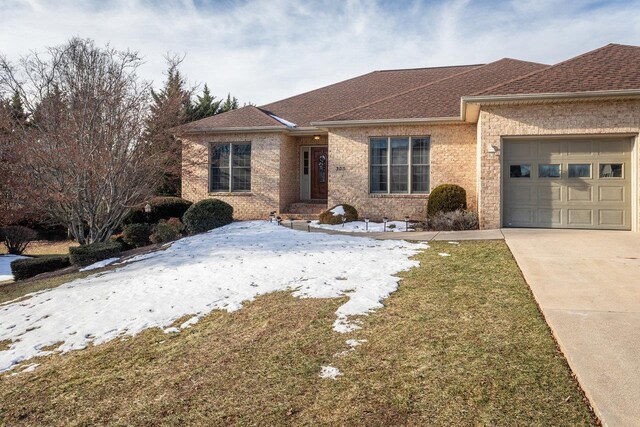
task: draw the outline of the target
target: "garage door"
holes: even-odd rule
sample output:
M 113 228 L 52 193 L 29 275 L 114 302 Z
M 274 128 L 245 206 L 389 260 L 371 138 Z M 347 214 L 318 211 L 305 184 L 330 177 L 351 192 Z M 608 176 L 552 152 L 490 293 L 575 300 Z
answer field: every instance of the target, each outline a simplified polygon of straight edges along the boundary
M 578 139 L 505 140 L 503 146 L 503 225 L 509 227 L 579 228 L 596 229 L 622 229 L 627 230 L 631 228 L 631 156 L 632 142 L 630 138 L 622 139 Z

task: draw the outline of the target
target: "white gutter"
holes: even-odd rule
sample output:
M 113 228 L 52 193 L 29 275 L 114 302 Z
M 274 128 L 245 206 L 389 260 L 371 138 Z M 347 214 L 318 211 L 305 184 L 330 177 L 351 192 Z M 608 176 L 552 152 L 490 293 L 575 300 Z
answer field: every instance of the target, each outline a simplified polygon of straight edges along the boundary
M 503 95 L 491 95 L 465 96 L 461 97 L 461 119 L 470 122 L 477 122 L 479 112 L 479 105 L 484 104 L 545 101 L 554 100 L 584 100 L 608 98 L 629 98 L 640 97 L 640 89 L 626 89 L 624 90 L 613 90 L 601 91 L 579 92 L 551 93 L 527 94 Z M 472 105 L 478 107 L 469 112 L 467 107 Z

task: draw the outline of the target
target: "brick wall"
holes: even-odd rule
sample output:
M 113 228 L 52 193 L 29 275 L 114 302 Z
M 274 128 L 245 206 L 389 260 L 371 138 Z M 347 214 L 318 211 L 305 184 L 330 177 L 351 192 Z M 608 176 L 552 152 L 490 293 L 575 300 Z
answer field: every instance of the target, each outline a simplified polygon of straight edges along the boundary
M 640 130 L 640 101 L 632 100 L 630 101 L 609 101 L 564 103 L 529 105 L 518 105 L 486 106 L 482 107 L 478 129 L 480 145 L 479 215 L 482 228 L 498 228 L 501 224 L 501 156 L 493 156 L 486 152 L 490 144 L 502 148 L 502 138 L 510 136 L 545 135 L 586 135 L 609 134 L 637 134 Z M 640 224 L 640 218 L 636 218 L 636 224 Z M 640 165 L 636 163 L 636 171 Z
M 469 208 L 476 209 L 476 125 L 472 124 L 436 125 L 391 126 L 332 129 L 329 135 L 329 206 L 341 203 L 348 203 L 357 208 L 361 216 L 368 216 L 375 220 L 385 217 L 400 219 L 407 215 L 415 219 L 425 219 L 427 195 L 383 195 L 371 194 L 369 188 L 369 138 L 377 136 L 431 136 L 431 178 L 430 183 L 431 189 L 446 182 L 461 185 L 467 192 Z
M 254 134 L 237 134 L 182 137 L 183 156 L 182 198 L 195 202 L 207 198 L 215 198 L 220 199 L 234 206 L 234 219 L 266 219 L 270 210 L 278 210 L 280 206 L 280 163 L 281 147 L 289 145 L 291 137 L 281 133 L 256 133 Z M 251 168 L 251 193 L 209 193 L 208 188 L 208 144 L 219 142 L 241 142 L 248 141 L 252 143 Z

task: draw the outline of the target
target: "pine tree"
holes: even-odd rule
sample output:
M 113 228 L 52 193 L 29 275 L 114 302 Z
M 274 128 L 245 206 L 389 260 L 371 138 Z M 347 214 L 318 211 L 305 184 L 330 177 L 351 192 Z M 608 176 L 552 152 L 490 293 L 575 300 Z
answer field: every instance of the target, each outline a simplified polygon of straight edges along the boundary
M 231 97 L 230 93 L 229 93 L 225 101 L 221 106 L 219 112 L 221 113 L 230 111 L 238 108 L 239 104 L 237 98 L 235 97 Z
M 21 125 L 25 124 L 28 116 L 25 112 L 21 97 L 19 92 L 15 91 L 10 101 L 10 113 L 11 119 L 15 125 Z
M 167 59 L 168 64 L 167 77 L 161 90 L 151 92 L 153 102 L 150 109 L 150 115 L 147 122 L 146 140 L 155 146 L 157 150 L 163 154 L 165 160 L 163 179 L 156 191 L 158 195 L 180 195 L 181 187 L 181 145 L 168 130 L 174 127 L 190 122 L 193 111 L 191 100 L 191 90 L 187 88 L 186 80 L 180 72 L 179 67 L 182 59 L 174 57 Z
M 205 84 L 202 95 L 197 95 L 197 101 L 193 104 L 192 109 L 190 120 L 198 120 L 218 114 L 221 106 L 222 100 L 216 100 L 216 97 L 211 95 L 207 84 Z

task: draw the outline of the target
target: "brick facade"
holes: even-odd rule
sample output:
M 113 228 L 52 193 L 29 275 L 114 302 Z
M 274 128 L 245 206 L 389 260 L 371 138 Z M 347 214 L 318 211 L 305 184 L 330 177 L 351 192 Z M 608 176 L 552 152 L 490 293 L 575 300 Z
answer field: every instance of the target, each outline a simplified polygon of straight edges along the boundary
M 636 134 L 640 131 L 640 100 L 623 101 L 577 102 L 569 103 L 487 106 L 482 107 L 478 124 L 479 156 L 480 163 L 479 174 L 479 194 L 478 207 L 481 228 L 497 228 L 501 226 L 501 156 L 488 153 L 487 148 L 491 145 L 502 148 L 502 138 L 512 136 L 551 135 L 597 135 Z M 636 214 L 635 226 L 639 226 L 640 220 Z M 635 156 L 636 170 L 640 167 Z
M 280 202 L 280 175 L 281 145 L 286 145 L 291 137 L 283 133 L 253 133 L 249 134 L 220 134 L 182 137 L 183 157 L 182 198 L 195 202 L 207 198 L 216 198 L 231 204 L 234 208 L 234 219 L 266 219 L 271 210 L 278 210 Z M 245 193 L 209 193 L 208 188 L 208 143 L 241 142 L 250 141 L 252 146 L 251 165 L 251 192 Z
M 396 219 L 409 215 L 413 219 L 424 219 L 428 195 L 379 195 L 369 193 L 369 138 L 383 136 L 431 136 L 430 174 L 430 188 L 445 183 L 456 183 L 467 190 L 469 208 L 478 210 L 481 228 L 497 228 L 501 226 L 501 155 L 488 153 L 487 148 L 492 145 L 502 149 L 502 138 L 512 136 L 593 135 L 638 134 L 640 130 L 640 101 L 622 101 L 612 101 L 482 106 L 478 124 L 447 124 L 336 128 L 316 141 L 313 136 L 296 137 L 281 133 L 213 134 L 209 136 L 190 136 L 183 139 L 183 198 L 196 201 L 206 198 L 219 198 L 233 205 L 236 219 L 251 219 L 266 218 L 269 211 L 284 212 L 289 205 L 300 200 L 300 146 L 328 144 L 329 157 L 328 182 L 329 189 L 328 206 L 347 202 L 356 207 L 361 215 L 377 220 L 385 216 Z M 208 193 L 207 143 L 251 141 L 252 145 L 252 191 L 248 193 Z M 640 228 L 640 217 L 636 214 L 634 228 Z M 636 170 L 640 170 L 638 155 L 634 155 Z M 634 187 L 640 186 L 636 173 Z
M 410 195 L 394 194 L 371 194 L 369 187 L 369 138 L 383 136 L 431 136 L 430 171 L 430 187 L 434 188 L 440 184 L 453 183 L 462 186 L 467 192 L 468 204 L 471 209 L 475 209 L 476 203 L 476 126 L 472 124 L 439 124 L 429 125 L 366 127 L 331 129 L 329 136 L 329 206 L 344 203 L 350 204 L 357 208 L 360 215 L 378 220 L 385 216 L 394 219 L 400 219 L 407 215 L 414 219 L 425 219 L 427 195 L 423 194 Z

